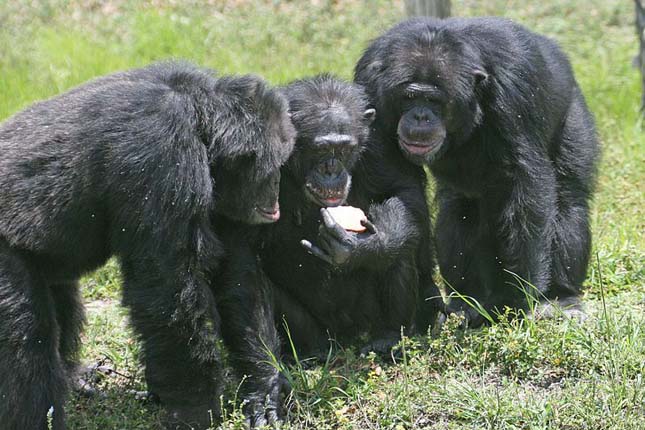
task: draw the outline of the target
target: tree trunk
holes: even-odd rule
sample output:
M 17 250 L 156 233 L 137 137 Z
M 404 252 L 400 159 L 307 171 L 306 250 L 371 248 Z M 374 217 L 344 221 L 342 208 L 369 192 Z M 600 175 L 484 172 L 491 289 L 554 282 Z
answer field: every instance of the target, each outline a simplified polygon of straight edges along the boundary
M 642 91 L 641 98 L 641 113 L 645 112 L 645 0 L 635 0 L 636 14 L 636 27 L 639 38 L 639 53 L 636 60 L 641 76 Z
M 432 16 L 442 18 L 450 16 L 451 8 L 450 0 L 405 0 L 405 9 L 408 16 Z

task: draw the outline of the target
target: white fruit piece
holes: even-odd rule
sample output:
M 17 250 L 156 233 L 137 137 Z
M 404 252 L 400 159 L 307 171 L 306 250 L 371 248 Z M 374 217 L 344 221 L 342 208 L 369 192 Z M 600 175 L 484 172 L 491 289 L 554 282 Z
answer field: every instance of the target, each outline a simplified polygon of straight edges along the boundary
M 347 231 L 360 232 L 366 231 L 366 228 L 360 222 L 367 219 L 367 218 L 364 212 L 359 208 L 348 206 L 339 206 L 337 207 L 329 207 L 327 210 L 337 223 Z

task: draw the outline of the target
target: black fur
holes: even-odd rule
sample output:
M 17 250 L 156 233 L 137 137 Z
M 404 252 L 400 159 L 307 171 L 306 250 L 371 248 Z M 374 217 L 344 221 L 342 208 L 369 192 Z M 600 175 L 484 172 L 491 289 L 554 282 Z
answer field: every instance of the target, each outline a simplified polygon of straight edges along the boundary
M 215 345 L 220 325 L 207 277 L 216 267 L 223 251 L 210 223 L 213 213 L 250 223 L 274 221 L 273 207 L 277 202 L 279 168 L 291 152 L 295 133 L 287 115 L 286 99 L 255 76 L 215 78 L 211 73 L 185 64 L 165 63 L 102 77 L 52 99 L 32 105 L 0 125 L 0 418 L 3 430 L 46 429 L 46 413 L 52 406 L 54 429 L 65 429 L 64 402 L 76 361 L 83 316 L 77 285 L 78 277 L 102 265 L 112 254 L 119 257 L 124 278 L 124 303 L 130 308 L 132 324 L 144 345 L 147 384 L 167 406 L 172 427 L 186 421 L 202 427 L 208 423 L 208 411 L 219 413 L 220 359 Z
M 244 396 L 251 401 L 247 410 L 252 426 L 276 421 L 280 383 L 278 372 L 266 363 L 267 351 L 280 358 L 281 351 L 290 354 L 290 346 L 279 343 L 288 341 L 285 331 L 279 336 L 275 326 L 283 328 L 283 317 L 300 357 L 325 355 L 330 346 L 330 337 L 344 343 L 357 341 L 360 335 L 368 335 L 369 348 L 386 350 L 398 340 L 401 327 L 412 328 L 419 285 L 417 247 L 428 240 L 427 209 L 424 195 L 422 169 L 412 165 L 407 176 L 396 171 L 386 162 L 384 171 L 367 173 L 369 162 L 364 166 L 361 157 L 368 155 L 372 163 L 381 156 L 366 142 L 374 111 L 368 108 L 365 94 L 360 87 L 324 75 L 295 82 L 285 88 L 297 134 L 296 149 L 282 171 L 280 198 L 281 218 L 276 224 L 261 227 L 255 237 L 255 246 L 243 251 L 248 257 L 232 259 L 226 266 L 228 290 L 218 302 L 222 315 L 224 336 L 231 349 L 240 373 L 250 376 L 243 385 Z M 373 224 L 367 233 L 349 233 L 333 223 L 324 223 L 320 208 L 348 204 L 364 209 Z M 228 229 L 235 247 L 226 253 L 233 256 L 240 252 L 232 229 Z M 259 247 L 259 260 L 252 259 Z
M 589 204 L 594 187 L 599 149 L 592 116 L 589 112 L 566 57 L 554 42 L 507 20 L 496 18 L 455 19 L 440 20 L 424 18 L 400 23 L 373 42 L 356 66 L 356 81 L 365 86 L 377 110 L 376 135 L 393 148 L 399 147 L 408 159 L 417 164 L 428 164 L 437 181 L 437 199 L 439 210 L 436 231 L 440 267 L 443 278 L 459 293 L 476 298 L 487 310 L 527 306 L 526 299 L 511 271 L 536 287 L 527 287 L 529 294 L 537 298 L 560 301 L 578 308 L 578 295 L 585 276 L 590 253 Z M 475 312 L 459 300 L 453 300 L 451 310 L 466 310 L 473 326 L 481 322 Z

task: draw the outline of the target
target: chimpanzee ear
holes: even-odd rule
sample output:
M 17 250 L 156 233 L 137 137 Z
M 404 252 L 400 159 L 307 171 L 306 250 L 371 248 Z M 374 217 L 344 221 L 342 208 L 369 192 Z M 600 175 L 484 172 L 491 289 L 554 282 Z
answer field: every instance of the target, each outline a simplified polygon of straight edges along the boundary
M 477 86 L 487 81 L 489 76 L 484 70 L 479 69 L 475 69 L 473 72 L 475 85 Z
M 364 111 L 363 117 L 364 121 L 368 124 L 371 124 L 373 121 L 375 117 L 376 110 L 374 108 L 370 108 Z

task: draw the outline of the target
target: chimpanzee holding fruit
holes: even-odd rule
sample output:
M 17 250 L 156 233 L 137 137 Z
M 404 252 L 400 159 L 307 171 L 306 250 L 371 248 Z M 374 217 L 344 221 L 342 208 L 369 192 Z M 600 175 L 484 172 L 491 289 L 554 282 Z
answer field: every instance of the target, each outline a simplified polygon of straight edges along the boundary
M 226 272 L 221 275 L 226 281 L 213 283 L 227 288 L 216 297 L 222 317 L 223 334 L 239 374 L 248 376 L 242 386 L 249 424 L 257 426 L 278 420 L 280 380 L 277 370 L 267 363 L 267 351 L 279 358 L 288 338 L 285 332 L 279 337 L 277 327 L 286 328 L 300 357 L 322 356 L 330 347 L 330 337 L 345 345 L 365 335 L 364 349 L 385 352 L 398 342 L 402 325 L 408 329 L 413 327 L 420 285 L 423 250 L 429 250 L 429 230 L 424 188 L 425 180 L 422 168 L 413 168 L 409 174 L 396 173 L 395 182 L 387 181 L 382 174 L 397 171 L 396 166 L 375 176 L 369 163 L 380 160 L 381 154 L 375 153 L 366 140 L 376 111 L 368 107 L 363 88 L 325 75 L 297 81 L 284 88 L 297 134 L 295 151 L 282 169 L 280 189 L 280 220 L 275 224 L 252 229 L 243 226 L 237 231 L 233 226 L 220 233 L 225 247 L 229 241 L 234 245 L 227 250 Z M 250 246 L 246 249 L 239 248 L 239 239 L 243 234 L 249 237 Z M 406 184 L 400 196 L 391 192 L 402 184 Z M 253 261 L 256 246 L 260 259 Z M 399 153 L 395 160 L 404 161 Z

